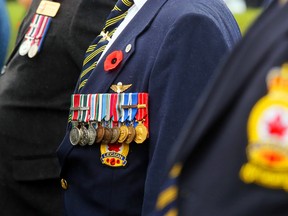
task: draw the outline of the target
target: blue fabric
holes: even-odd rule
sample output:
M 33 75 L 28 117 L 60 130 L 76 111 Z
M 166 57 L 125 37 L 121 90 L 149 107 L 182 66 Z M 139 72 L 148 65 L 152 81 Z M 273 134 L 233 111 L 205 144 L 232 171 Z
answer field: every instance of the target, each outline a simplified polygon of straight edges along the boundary
M 1 69 L 4 63 L 6 57 L 9 40 L 10 32 L 10 28 L 8 16 L 6 8 L 6 1 L 2 0 L 0 0 L 0 69 Z
M 99 215 L 103 216 L 118 215 L 132 216 L 147 215 L 153 211 L 158 192 L 163 182 L 163 169 L 165 165 L 167 153 L 172 147 L 177 135 L 181 130 L 183 123 L 203 89 L 211 77 L 217 65 L 238 40 L 240 36 L 239 30 L 235 21 L 222 1 L 214 0 L 148 0 L 138 13 L 119 36 L 106 53 L 91 74 L 85 87 L 81 89 L 80 93 L 100 93 L 111 92 L 110 85 L 120 83 L 133 85 L 125 92 L 149 92 L 150 135 L 147 141 L 140 145 L 131 142 L 127 166 L 119 168 L 113 168 L 103 165 L 100 160 L 100 146 L 95 145 L 82 148 L 78 146 L 73 147 L 69 140 L 69 130 L 58 150 L 58 154 L 62 167 L 62 177 L 68 181 L 69 189 L 65 191 L 65 204 L 66 214 L 70 216 L 78 216 L 80 211 L 82 216 Z M 123 54 L 123 59 L 120 66 L 112 72 L 104 72 L 104 63 L 106 56 L 116 50 L 121 50 Z M 129 43 L 132 48 L 126 53 L 125 49 Z

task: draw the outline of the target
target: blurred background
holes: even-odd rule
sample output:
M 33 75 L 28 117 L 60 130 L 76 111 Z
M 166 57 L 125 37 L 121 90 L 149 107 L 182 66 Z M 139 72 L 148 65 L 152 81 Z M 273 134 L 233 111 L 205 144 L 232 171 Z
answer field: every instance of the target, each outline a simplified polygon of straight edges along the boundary
M 270 0 L 224 0 L 229 8 L 233 13 L 240 27 L 243 34 L 247 31 L 247 29 L 251 24 L 255 18 L 259 15 L 264 8 L 269 4 Z M 8 50 L 8 56 L 10 54 L 14 46 L 17 34 L 18 29 L 21 23 L 21 21 L 24 17 L 26 13 L 32 0 L 3 0 L 6 1 L 11 30 L 10 28 L 11 35 L 10 33 L 10 40 Z M 1 39 L 1 34 L 0 37 Z

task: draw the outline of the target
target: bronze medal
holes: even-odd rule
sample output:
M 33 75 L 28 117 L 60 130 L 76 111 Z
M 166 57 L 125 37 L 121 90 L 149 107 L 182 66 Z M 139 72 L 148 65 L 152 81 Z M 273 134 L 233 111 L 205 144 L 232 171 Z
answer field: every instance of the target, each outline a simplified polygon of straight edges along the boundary
M 79 144 L 82 146 L 86 146 L 84 145 L 88 144 L 89 140 L 88 130 L 87 129 L 84 125 L 85 124 L 82 124 L 80 130 L 80 140 Z
M 136 132 L 136 134 L 134 141 L 138 144 L 141 144 L 142 143 L 147 139 L 148 135 L 148 129 L 144 126 L 142 122 L 138 122 L 140 123 L 136 126 L 135 130 Z
M 127 138 L 125 142 L 126 144 L 130 144 L 134 139 L 136 135 L 136 133 L 135 128 L 131 125 L 129 126 L 128 127 L 128 134 Z
M 112 130 L 112 138 L 110 142 L 111 143 L 116 143 L 118 140 L 120 136 L 120 131 L 119 127 L 114 127 L 110 130 Z
M 88 145 L 90 145 L 94 144 L 97 134 L 95 129 L 92 124 L 93 123 L 89 123 L 88 130 L 88 139 L 89 137 Z
M 69 137 L 70 141 L 72 145 L 77 145 L 80 141 L 80 131 L 77 126 L 78 125 L 74 125 L 70 132 Z
M 129 131 L 127 126 L 126 125 L 122 125 L 120 128 L 120 136 L 118 140 L 119 143 L 122 143 L 127 139 Z
M 105 131 L 104 136 L 102 142 L 102 144 L 109 144 L 112 138 L 112 132 L 111 128 L 109 128 L 105 127 L 104 129 Z
M 101 125 L 99 125 L 96 130 L 97 135 L 96 139 L 96 143 L 101 143 L 104 137 L 105 131 L 104 127 Z

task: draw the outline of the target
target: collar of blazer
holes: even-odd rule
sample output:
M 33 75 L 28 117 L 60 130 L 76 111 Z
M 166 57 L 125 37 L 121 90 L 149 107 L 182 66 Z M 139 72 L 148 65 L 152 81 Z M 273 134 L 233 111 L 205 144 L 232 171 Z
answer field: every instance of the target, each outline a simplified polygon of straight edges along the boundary
M 167 0 L 148 0 L 145 4 L 135 16 L 118 37 L 100 61 L 95 69 L 91 74 L 86 84 L 79 93 L 89 93 L 93 88 L 93 92 L 107 92 L 117 77 L 121 72 L 121 70 L 127 61 L 132 55 L 134 52 L 135 42 L 139 34 L 145 30 L 148 25 L 153 19 Z M 121 50 L 124 55 L 121 64 L 117 69 L 112 72 L 108 72 L 108 73 L 104 71 L 104 62 L 108 54 L 116 50 Z M 128 52 L 125 52 L 125 49 L 128 44 L 131 44 L 132 49 Z M 95 85 L 94 80 L 101 80 L 101 85 Z
M 201 138 L 205 137 L 207 131 L 218 121 L 220 116 L 224 113 L 227 106 L 235 97 L 235 93 L 239 92 L 239 91 L 251 77 L 256 62 L 260 62 L 267 53 L 273 44 L 285 35 L 288 31 L 288 25 L 283 20 L 287 17 L 288 5 L 280 5 L 277 2 L 265 12 L 256 22 L 254 26 L 246 35 L 227 60 L 229 60 L 220 68 L 222 72 L 225 71 L 225 73 L 218 74 L 216 78 L 209 87 L 196 105 L 185 126 L 186 130 L 182 133 L 173 148 L 170 155 L 168 164 L 170 169 L 176 162 L 185 162 L 193 150 L 198 144 Z M 228 92 L 225 84 L 221 85 L 216 84 L 224 80 L 234 80 L 236 71 L 237 73 L 237 82 L 229 85 Z M 249 53 L 249 62 L 246 57 L 247 53 Z M 254 40 L 256 36 L 258 40 Z M 191 135 L 191 131 L 193 131 L 193 135 Z M 259 35 L 264 35 L 260 37 Z
M 119 36 L 117 39 L 106 53 L 98 64 L 96 69 L 91 74 L 88 81 L 85 86 L 81 89 L 80 93 L 84 94 L 86 93 L 90 93 L 91 89 L 93 89 L 93 93 L 100 92 L 107 92 L 121 71 L 121 69 L 125 63 L 129 58 L 133 52 L 133 47 L 130 52 L 125 53 L 125 47 L 130 44 L 134 46 L 136 38 L 147 26 L 150 23 L 167 0 L 148 0 L 131 22 L 128 25 Z M 122 50 L 124 54 L 123 60 L 120 67 L 116 70 L 110 73 L 104 72 L 104 62 L 108 54 L 116 50 Z M 60 145 L 57 151 L 60 152 L 64 156 L 59 158 L 60 164 L 63 166 L 65 159 L 69 153 L 73 148 L 73 145 L 69 144 L 70 145 Z M 69 126 L 66 135 L 64 139 L 69 141 L 69 132 L 72 126 Z M 95 85 L 94 80 L 101 80 L 101 85 Z

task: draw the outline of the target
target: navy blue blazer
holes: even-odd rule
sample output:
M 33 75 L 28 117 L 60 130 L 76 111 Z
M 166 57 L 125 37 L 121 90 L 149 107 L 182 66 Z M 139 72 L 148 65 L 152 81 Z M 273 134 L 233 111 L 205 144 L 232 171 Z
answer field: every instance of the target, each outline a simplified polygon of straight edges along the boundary
M 179 179 L 179 195 L 178 199 L 179 215 L 184 216 L 192 215 L 205 216 L 253 216 L 257 215 L 274 216 L 283 216 L 288 214 L 287 169 L 280 169 L 276 162 L 287 159 L 287 143 L 282 147 L 276 147 L 280 145 L 275 142 L 276 154 L 261 144 L 277 139 L 269 134 L 283 135 L 281 131 L 285 125 L 282 118 L 287 118 L 287 113 L 279 114 L 276 108 L 282 99 L 287 100 L 284 96 L 275 102 L 269 93 L 266 81 L 270 70 L 275 67 L 281 67 L 288 59 L 288 46 L 287 42 L 288 24 L 282 21 L 288 18 L 288 4 L 284 5 L 278 1 L 274 1 L 264 14 L 259 18 L 230 56 L 217 75 L 217 77 L 203 96 L 188 119 L 185 125 L 186 130 L 180 136 L 178 142 L 176 142 L 169 158 L 169 164 L 182 163 L 183 167 Z M 251 143 L 251 138 L 254 133 L 259 135 L 259 143 Z M 257 127 L 251 127 L 260 116 L 262 120 L 258 123 L 261 130 Z M 259 157 L 256 161 L 252 154 L 254 149 Z M 278 114 L 281 118 L 278 125 Z M 267 110 L 266 114 L 260 110 Z M 266 101 L 263 106 L 264 96 Z
M 198 0 L 148 0 L 138 13 L 116 40 L 91 74 L 87 83 L 80 93 L 102 93 L 111 92 L 110 86 L 119 82 L 132 85 L 127 92 L 149 92 L 149 105 L 150 131 L 149 138 L 143 145 L 130 144 L 127 166 L 120 168 L 113 168 L 103 165 L 100 160 L 100 147 L 96 145 L 83 147 L 77 146 L 73 147 L 69 140 L 69 129 L 58 151 L 59 158 L 62 168 L 61 177 L 66 179 L 69 186 L 65 193 L 65 207 L 67 215 L 80 215 L 84 216 L 93 215 L 145 215 L 153 210 L 158 190 L 162 182 L 163 170 L 166 160 L 166 156 L 176 139 L 189 112 L 193 107 L 196 100 L 211 77 L 214 70 L 219 62 L 240 37 L 239 29 L 233 17 L 222 1 Z M 112 72 L 105 72 L 103 68 L 103 62 L 107 55 L 116 50 L 121 50 L 124 54 L 123 60 L 119 68 Z M 126 53 L 125 47 L 130 44 L 133 48 Z

